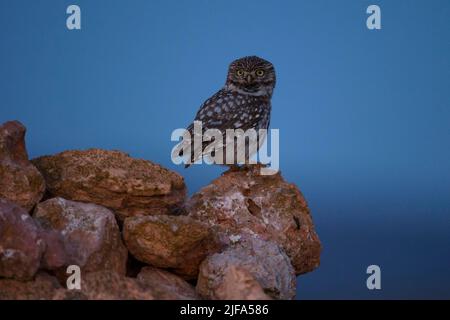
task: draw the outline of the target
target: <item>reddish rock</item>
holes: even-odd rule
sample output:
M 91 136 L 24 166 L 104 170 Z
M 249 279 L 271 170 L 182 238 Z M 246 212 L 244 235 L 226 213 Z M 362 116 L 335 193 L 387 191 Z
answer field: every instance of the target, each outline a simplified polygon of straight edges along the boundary
M 80 294 L 90 300 L 153 300 L 157 298 L 150 289 L 148 290 L 141 286 L 136 279 L 125 277 L 116 273 L 112 272 L 99 271 L 99 272 L 90 273 L 82 277 L 81 284 L 81 291 L 78 291 Z M 77 290 L 67 290 L 64 292 L 60 292 L 54 299 L 71 299 Z
M 180 278 L 165 271 L 149 267 L 145 267 L 139 274 L 137 278 L 125 277 L 116 273 L 102 271 L 90 273 L 81 277 L 81 290 L 57 290 L 53 296 L 53 299 L 58 300 L 86 299 L 93 300 L 166 300 L 185 299 L 190 300 L 198 298 L 193 287 Z
M 223 279 L 223 282 L 218 286 L 215 292 L 217 298 L 221 300 L 271 300 L 271 297 L 264 293 L 264 291 L 261 286 L 251 273 L 245 269 L 233 265 L 226 269 Z
M 227 283 L 227 281 L 234 281 L 240 277 L 229 273 L 233 272 L 231 268 L 244 269 L 256 280 L 263 289 L 266 294 L 276 299 L 292 299 L 295 295 L 296 282 L 295 273 L 289 259 L 282 249 L 274 242 L 250 236 L 243 237 L 221 253 L 214 254 L 206 258 L 201 265 L 196 290 L 203 298 L 210 299 L 221 299 L 226 295 L 229 288 L 235 286 L 245 287 L 246 283 Z M 244 277 L 244 281 L 248 280 Z
M 83 291 L 74 289 L 72 290 L 67 290 L 63 288 L 56 290 L 54 294 L 51 299 L 54 300 L 88 300 L 88 297 Z
M 194 287 L 181 278 L 164 270 L 159 269 L 152 267 L 144 267 L 138 275 L 137 278 L 138 283 L 144 288 L 151 291 L 158 300 L 194 300 L 199 299 Z
M 46 249 L 41 261 L 41 268 L 48 270 L 58 270 L 58 269 L 68 265 L 70 260 L 69 256 L 70 252 L 66 252 L 66 247 L 63 235 L 59 232 L 51 229 L 45 230 L 41 230 L 40 235 L 46 245 Z
M 12 201 L 29 211 L 33 208 L 36 203 L 40 201 L 45 191 L 45 183 L 41 174 L 32 164 L 28 159 L 24 138 L 26 130 L 24 126 L 19 121 L 9 121 L 0 126 L 0 198 L 4 198 Z
M 25 280 L 33 278 L 40 265 L 41 258 L 45 250 L 45 244 L 40 235 L 40 228 L 30 216 L 27 211 L 10 201 L 0 198 L 0 277 L 13 278 L 21 280 Z
M 259 167 L 255 166 L 254 168 L 227 172 L 202 189 L 189 200 L 186 209 L 190 216 L 208 224 L 218 232 L 224 235 L 223 239 L 227 242 L 244 234 L 252 234 L 278 243 L 285 251 L 290 258 L 297 274 L 311 271 L 319 265 L 320 259 L 321 244 L 315 230 L 307 203 L 298 188 L 294 184 L 286 183 L 280 174 L 261 176 L 259 172 Z
M 53 299 L 55 294 L 62 289 L 57 279 L 45 273 L 39 272 L 33 281 L 21 281 L 9 279 L 0 279 L 0 300 L 49 300 Z
M 198 298 L 193 287 L 180 278 L 165 271 L 147 267 L 142 270 L 137 279 L 133 278 L 125 277 L 114 272 L 106 271 L 99 271 L 81 275 L 81 288 L 70 290 L 60 284 L 56 277 L 50 275 L 44 272 L 38 272 L 34 280 L 28 281 L 21 281 L 10 279 L 0 279 L 0 300 L 88 300 L 176 300 L 174 299 L 192 300 Z
M 200 222 L 185 216 L 171 216 L 162 215 L 158 216 L 139 216 L 127 218 L 124 223 L 123 235 L 127 247 L 131 254 L 137 259 L 156 267 L 163 268 L 169 268 L 174 272 L 188 279 L 196 277 L 199 265 L 204 258 L 210 254 L 218 251 L 221 247 L 217 242 L 207 226 Z
M 32 160 L 44 176 L 49 192 L 53 195 L 76 201 L 93 203 L 113 209 L 121 221 L 126 217 L 141 214 L 145 215 L 160 214 L 167 214 L 178 208 L 184 202 L 186 191 L 183 178 L 179 175 L 149 161 L 131 158 L 125 153 L 118 151 L 109 151 L 97 149 L 91 149 L 84 151 L 67 151 L 51 156 L 45 156 Z
M 57 278 L 44 272 L 38 272 L 35 279 L 30 281 L 21 281 L 10 279 L 0 279 L 0 300 L 148 300 L 161 299 L 154 295 L 153 291 L 140 284 L 136 279 L 124 277 L 113 272 L 106 272 L 101 271 L 88 274 L 81 278 L 81 290 L 74 289 L 68 290 L 60 284 Z
M 121 235 L 113 213 L 108 209 L 97 205 L 66 200 L 62 198 L 54 198 L 38 204 L 34 212 L 34 217 L 47 233 L 46 240 L 55 239 L 49 243 L 45 261 L 47 266 L 56 267 L 66 260 L 63 266 L 78 265 L 81 269 L 83 274 L 90 272 L 103 270 L 125 274 L 127 255 L 127 251 L 121 240 Z M 55 230 L 59 235 L 51 234 Z

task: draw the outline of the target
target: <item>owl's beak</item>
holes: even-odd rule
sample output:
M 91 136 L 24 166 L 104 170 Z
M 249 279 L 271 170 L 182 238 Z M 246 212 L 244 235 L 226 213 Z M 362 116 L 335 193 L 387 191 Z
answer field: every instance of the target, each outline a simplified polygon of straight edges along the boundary
M 248 84 L 252 83 L 252 79 L 253 80 L 251 75 L 250 74 L 246 76 L 248 77 L 246 79 Z

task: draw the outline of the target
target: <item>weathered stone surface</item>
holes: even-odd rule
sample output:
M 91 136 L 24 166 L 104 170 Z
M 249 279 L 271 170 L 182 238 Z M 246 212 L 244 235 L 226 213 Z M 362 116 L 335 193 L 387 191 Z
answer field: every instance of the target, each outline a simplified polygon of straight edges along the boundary
M 296 186 L 288 183 L 279 174 L 261 177 L 258 165 L 229 171 L 195 194 L 185 205 L 186 187 L 181 176 L 149 161 L 131 158 L 123 152 L 92 149 L 81 151 L 69 151 L 29 161 L 24 142 L 25 128 L 18 122 L 8 122 L 0 126 L 0 299 L 200 299 L 292 299 L 295 295 L 295 275 L 311 271 L 319 265 L 321 247 L 305 200 Z M 82 290 L 67 290 L 63 285 L 67 276 L 66 267 L 73 264 L 82 268 Z M 130 251 L 130 264 L 126 271 L 128 252 L 123 242 L 116 218 L 123 227 L 123 236 Z M 195 290 L 185 279 L 198 279 Z M 46 198 L 56 197 L 40 203 L 47 184 Z M 27 214 L 34 208 L 34 217 Z M 43 271 L 50 270 L 52 275 Z
M 114 272 L 106 271 L 100 271 L 83 274 L 81 278 L 81 290 L 76 289 L 68 290 L 59 283 L 56 277 L 50 275 L 44 272 L 38 272 L 35 279 L 28 281 L 21 281 L 10 279 L 0 279 L 0 300 L 26 300 L 30 299 L 61 300 L 162 300 L 185 299 L 189 300 L 198 299 L 194 288 L 182 279 L 165 271 L 149 267 L 142 270 L 137 279 L 133 278 L 125 277 Z
M 215 292 L 217 299 L 224 300 L 271 300 L 271 297 L 264 293 L 264 291 L 258 281 L 254 278 L 250 272 L 243 268 L 232 265 L 227 270 L 226 268 L 222 283 L 218 286 Z
M 165 271 L 150 267 L 145 267 L 139 274 L 137 278 L 125 277 L 116 273 L 102 271 L 90 273 L 82 278 L 81 285 L 81 290 L 58 290 L 52 298 L 56 300 L 78 299 L 101 300 L 166 300 L 185 299 L 192 300 L 198 298 L 193 287 L 182 279 Z
M 0 277 L 11 278 L 22 280 L 27 280 L 33 278 L 40 265 L 41 258 L 44 253 L 46 246 L 40 235 L 40 228 L 30 216 L 27 211 L 16 204 L 8 200 L 0 198 Z
M 83 277 L 81 283 L 81 294 L 90 300 L 152 300 L 157 299 L 151 291 L 146 289 L 138 283 L 136 279 L 125 277 L 113 272 L 98 271 L 98 272 L 90 273 Z M 62 292 L 54 299 L 70 299 L 74 292 L 69 292 Z
M 295 185 L 285 182 L 280 174 L 265 176 L 259 175 L 259 169 L 256 165 L 254 168 L 237 171 L 228 171 L 209 185 L 203 188 L 189 200 L 186 208 L 190 216 L 208 224 L 218 232 L 226 236 L 223 241 L 229 241 L 243 234 L 256 234 L 262 238 L 274 241 L 282 247 L 290 258 L 297 274 L 308 272 L 319 266 L 321 245 L 315 230 L 307 204 L 301 193 Z
M 196 290 L 203 298 L 212 299 L 222 299 L 226 290 L 227 283 L 234 275 L 227 275 L 232 267 L 246 270 L 261 286 L 266 294 L 276 299 L 292 299 L 295 295 L 296 282 L 295 273 L 289 259 L 282 249 L 274 242 L 250 236 L 244 236 L 234 244 L 222 252 L 214 254 L 205 259 L 201 265 Z
M 125 274 L 127 251 L 122 241 L 119 229 L 113 213 L 108 209 L 98 205 L 72 201 L 57 197 L 39 203 L 34 212 L 34 217 L 46 232 L 56 231 L 59 235 L 47 235 L 46 240 L 55 239 L 50 242 L 46 256 L 46 265 L 56 267 L 62 264 L 66 266 L 74 264 L 79 266 L 84 274 L 95 271 L 105 270 Z
M 138 283 L 147 290 L 150 290 L 157 299 L 162 300 L 194 300 L 199 299 L 194 287 L 181 278 L 164 270 L 152 267 L 144 267 L 138 275 L 137 278 Z
M 125 277 L 114 272 L 104 271 L 98 271 L 81 276 L 81 289 L 68 290 L 59 283 L 56 277 L 41 272 L 37 274 L 36 279 L 26 282 L 9 279 L 0 279 L 0 300 L 34 300 L 38 299 L 51 300 L 147 300 L 159 299 L 152 290 L 140 284 L 136 279 Z
M 113 209 L 121 220 L 129 216 L 138 215 L 167 214 L 178 208 L 185 199 L 186 190 L 183 178 L 177 174 L 149 161 L 131 158 L 125 153 L 118 151 L 109 151 L 97 149 L 90 149 L 83 151 L 67 151 L 51 156 L 46 156 L 31 160 L 44 176 L 49 192 L 54 196 L 59 196 L 71 200 L 98 204 Z
M 70 259 L 68 255 L 71 252 L 66 252 L 66 247 L 63 235 L 59 232 L 51 229 L 45 230 L 41 229 L 40 235 L 46 245 L 46 249 L 41 261 L 41 268 L 48 270 L 57 270 L 62 267 L 70 264 Z
M 156 267 L 163 268 L 169 268 L 174 272 L 186 278 L 195 278 L 198 273 L 198 267 L 201 262 L 207 255 L 218 251 L 221 247 L 206 225 L 189 217 L 183 216 L 172 216 L 161 215 L 157 216 L 139 216 L 127 218 L 124 223 L 123 234 L 126 245 L 131 254 L 137 259 Z
M 42 197 L 45 191 L 45 183 L 41 174 L 28 159 L 24 138 L 26 130 L 24 126 L 19 121 L 9 121 L 0 126 L 0 198 L 4 198 L 13 201 L 27 210 L 31 210 L 34 206 Z
M 21 281 L 10 279 L 0 279 L 0 300 L 51 300 L 58 291 L 63 289 L 56 278 L 44 273 L 39 272 L 33 281 Z

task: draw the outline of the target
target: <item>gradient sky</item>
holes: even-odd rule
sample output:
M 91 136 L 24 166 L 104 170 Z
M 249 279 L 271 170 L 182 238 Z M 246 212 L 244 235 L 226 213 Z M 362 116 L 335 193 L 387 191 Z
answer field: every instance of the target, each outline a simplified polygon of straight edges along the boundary
M 272 128 L 280 128 L 280 165 L 284 178 L 298 185 L 309 202 L 318 233 L 323 243 L 322 264 L 317 270 L 299 278 L 298 295 L 299 299 L 320 298 L 450 298 L 450 4 L 448 0 L 416 1 L 397 0 L 383 1 L 348 0 L 344 1 L 242 1 L 232 0 L 148 1 L 102 0 L 44 1 L 0 0 L 0 122 L 17 118 L 28 127 L 27 147 L 31 157 L 72 149 L 99 148 L 124 150 L 134 156 L 158 162 L 180 173 L 185 177 L 191 194 L 222 173 L 222 167 L 195 166 L 186 170 L 170 163 L 170 151 L 174 144 L 169 138 L 173 129 L 186 126 L 193 118 L 200 104 L 223 85 L 228 64 L 235 58 L 256 54 L 275 64 L 278 80 L 273 99 Z M 68 31 L 65 25 L 66 7 L 77 3 L 82 9 L 82 31 Z M 366 7 L 377 3 L 382 9 L 382 31 L 369 31 L 366 27 Z M 372 264 L 380 265 L 382 273 L 382 291 L 369 291 L 366 287 L 366 267 Z

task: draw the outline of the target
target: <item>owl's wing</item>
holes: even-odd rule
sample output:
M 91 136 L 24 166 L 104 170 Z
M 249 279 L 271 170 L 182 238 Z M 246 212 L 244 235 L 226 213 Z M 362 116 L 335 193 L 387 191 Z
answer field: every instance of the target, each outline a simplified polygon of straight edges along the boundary
M 202 121 L 202 130 L 199 134 L 201 139 L 206 130 L 220 127 L 224 123 L 230 121 L 233 114 L 233 104 L 230 95 L 228 94 L 222 89 L 209 98 L 202 104 L 197 113 L 194 120 L 186 129 L 190 133 L 191 141 L 187 140 L 181 145 L 177 151 L 179 156 L 183 157 L 183 148 L 187 144 L 191 143 L 191 161 L 192 163 L 198 160 L 201 156 L 204 149 L 208 143 L 206 141 L 200 146 L 201 148 L 194 149 L 194 140 L 195 136 L 194 127 L 194 121 Z M 189 167 L 188 163 L 185 167 Z
M 217 118 L 212 119 L 212 125 L 206 127 L 209 129 L 219 129 L 222 135 L 221 144 L 217 145 L 217 144 L 214 145 L 209 141 L 204 142 L 202 148 L 202 154 L 209 154 L 214 149 L 215 149 L 223 153 L 231 146 L 227 143 L 233 143 L 233 148 L 230 150 L 237 150 L 237 140 L 244 137 L 235 132 L 234 140 L 228 142 L 226 135 L 228 129 L 241 129 L 244 133 L 251 128 L 255 130 L 255 135 L 247 135 L 243 141 L 244 143 L 243 147 L 253 145 L 255 151 L 260 147 L 266 138 L 265 134 L 259 136 L 258 129 L 267 129 L 270 115 L 270 101 L 268 105 L 258 104 L 241 104 L 234 107 L 227 117 L 223 117 L 220 122 L 215 119 Z
M 205 131 L 219 125 L 223 122 L 227 121 L 230 115 L 225 112 L 222 112 L 221 107 L 224 102 L 230 98 L 227 95 L 224 90 L 219 90 L 201 105 L 196 115 L 194 120 L 186 129 L 189 133 L 191 139 L 185 139 L 175 152 L 181 157 L 183 157 L 183 148 L 190 144 L 191 144 L 191 162 L 193 163 L 201 157 L 205 144 L 204 142 L 201 148 L 194 149 L 194 140 L 196 132 L 194 132 L 194 121 L 202 121 L 202 131 L 198 133 L 200 139 L 201 139 Z M 189 163 L 184 166 L 189 168 Z
M 222 141 L 225 142 L 226 132 L 227 129 L 241 129 L 245 131 L 249 129 L 253 129 L 257 130 L 261 128 L 266 128 L 268 125 L 262 125 L 264 118 L 269 118 L 270 110 L 270 101 L 262 99 L 254 99 L 250 101 L 245 101 L 241 99 L 237 99 L 228 93 L 221 90 L 204 102 L 197 113 L 194 121 L 202 121 L 202 130 L 201 135 L 203 136 L 206 130 L 211 129 L 217 129 L 221 131 L 222 135 Z M 204 141 L 203 144 L 196 149 L 193 146 L 193 140 L 191 140 L 191 162 L 198 161 L 204 152 L 206 147 L 211 144 L 211 141 Z M 194 138 L 194 122 L 186 128 Z
M 223 131 L 227 129 L 238 129 L 247 130 L 252 128 L 256 129 L 267 128 L 270 115 L 270 111 L 271 107 L 269 98 L 263 97 L 236 97 L 224 90 L 220 90 L 203 104 L 197 113 L 194 121 L 201 121 L 203 126 L 203 131 L 210 129 L 217 129 Z M 188 131 L 193 129 L 193 123 L 188 127 Z

